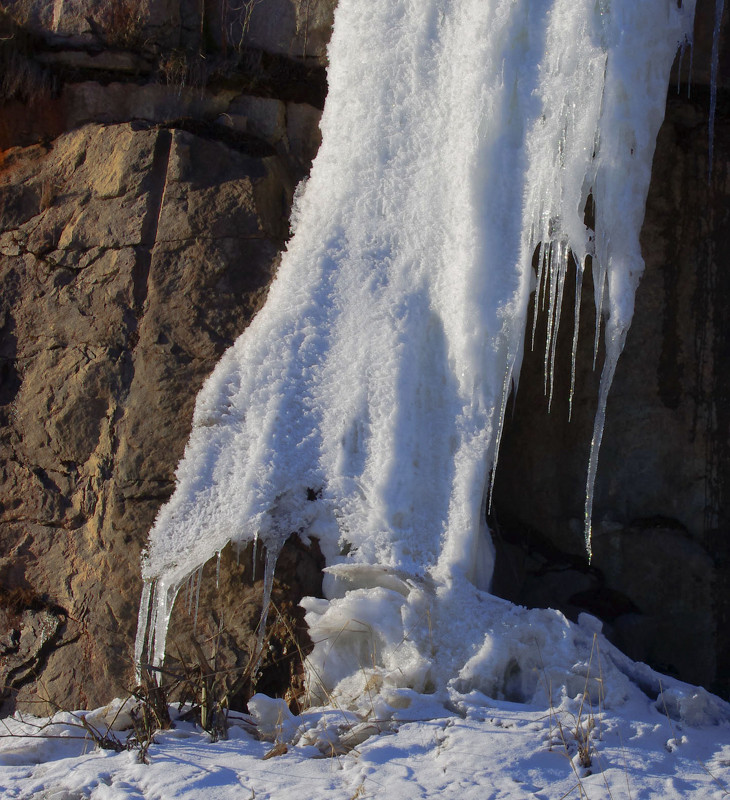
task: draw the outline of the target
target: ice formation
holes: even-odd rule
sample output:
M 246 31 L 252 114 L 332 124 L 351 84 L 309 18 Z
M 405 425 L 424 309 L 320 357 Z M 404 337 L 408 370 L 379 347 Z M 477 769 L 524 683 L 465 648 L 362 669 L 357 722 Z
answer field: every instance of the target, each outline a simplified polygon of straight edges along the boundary
M 715 0 L 715 13 L 712 48 L 710 89 L 711 95 L 710 102 L 709 125 L 709 137 L 708 182 L 712 174 L 714 149 L 714 126 L 716 110 L 717 88 L 717 83 L 719 60 L 720 31 L 724 8 L 724 0 Z
M 586 512 L 588 549 L 593 484 L 609 387 L 633 312 L 635 290 L 643 267 L 639 240 L 656 136 L 663 117 L 669 74 L 677 48 L 691 36 L 693 0 L 399 0 L 340 0 L 330 49 L 329 92 L 321 126 L 324 140 L 305 188 L 298 195 L 293 222 L 294 233 L 262 312 L 222 359 L 198 397 L 190 439 L 177 474 L 177 490 L 156 519 L 145 558 L 138 654 L 162 660 L 170 611 L 179 588 L 228 542 L 261 541 L 269 552 L 269 577 L 283 542 L 292 534 L 318 539 L 327 560 L 326 599 L 304 601 L 315 649 L 310 659 L 310 689 L 355 698 L 374 691 L 398 705 L 408 691 L 439 691 L 447 685 L 527 699 L 538 690 L 538 652 L 546 675 L 588 657 L 593 630 L 569 625 L 557 612 L 526 612 L 487 595 L 494 557 L 485 519 L 490 471 L 495 467 L 505 403 L 519 372 L 530 294 L 549 309 L 546 378 L 549 393 L 563 292 L 580 292 L 584 269 L 594 269 L 597 326 L 604 325 L 605 357 L 589 470 Z M 578 264 L 576 286 L 565 286 L 570 257 Z M 584 224 L 587 203 L 596 209 L 593 230 Z

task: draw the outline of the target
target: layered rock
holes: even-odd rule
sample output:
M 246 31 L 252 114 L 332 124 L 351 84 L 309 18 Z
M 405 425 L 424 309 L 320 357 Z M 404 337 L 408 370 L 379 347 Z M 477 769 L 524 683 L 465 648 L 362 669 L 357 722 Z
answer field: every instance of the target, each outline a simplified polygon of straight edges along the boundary
M 171 488 L 171 477 L 187 434 L 196 388 L 261 302 L 285 234 L 281 212 L 288 204 L 292 188 L 277 158 L 258 158 L 178 129 L 121 124 L 114 126 L 89 125 L 60 137 L 43 153 L 29 147 L 7 154 L 2 177 L 3 368 L 4 372 L 2 583 L 51 599 L 66 615 L 44 673 L 47 690 L 57 702 L 99 702 L 103 684 L 128 675 L 139 590 L 138 567 L 144 533 Z M 52 685 L 57 675 L 64 675 L 62 695 Z
M 335 3 L 330 0 L 244 0 L 238 3 L 215 0 L 119 0 L 111 4 L 93 0 L 8 0 L 3 5 L 9 14 L 25 29 L 57 47 L 90 50 L 109 47 L 138 51 L 182 48 L 188 52 L 197 48 L 199 52 L 216 52 L 256 47 L 271 54 L 322 60 L 329 40 Z
M 34 78 L 10 88 L 0 116 L 0 476 L 0 680 L 10 701 L 34 708 L 94 706 L 134 684 L 132 653 L 140 590 L 139 557 L 156 511 L 172 490 L 174 470 L 185 446 L 196 392 L 226 347 L 234 341 L 263 301 L 288 232 L 288 215 L 295 182 L 306 172 L 319 143 L 319 108 L 299 100 L 321 101 L 323 34 L 318 37 L 316 19 L 331 18 L 332 4 L 312 3 L 311 32 L 302 33 L 305 3 L 279 3 L 274 17 L 250 28 L 256 47 L 246 39 L 232 61 L 221 39 L 203 44 L 191 15 L 194 3 L 38 3 L 6 3 L 11 15 L 0 20 L 9 34 L 4 55 Z M 300 556 L 275 593 L 289 626 L 302 627 L 295 608 L 298 592 L 316 593 L 321 580 L 315 554 L 309 580 L 296 575 L 308 556 L 293 543 Z M 220 657 L 237 659 L 254 647 L 256 622 L 246 612 L 230 621 Z M 253 575 L 227 561 L 245 607 L 261 605 L 261 573 Z M 219 67 L 193 87 L 185 84 L 204 44 Z M 219 606 L 202 598 L 199 630 L 204 630 Z M 177 56 L 186 71 L 164 76 L 160 66 Z M 138 26 L 136 36 L 109 38 L 121 23 Z M 272 66 L 285 64 L 301 85 L 288 85 Z M 284 59 L 252 71 L 251 58 Z M 290 58 L 300 47 L 314 67 Z M 17 38 L 18 61 L 7 56 Z M 217 9 L 205 3 L 206 21 Z

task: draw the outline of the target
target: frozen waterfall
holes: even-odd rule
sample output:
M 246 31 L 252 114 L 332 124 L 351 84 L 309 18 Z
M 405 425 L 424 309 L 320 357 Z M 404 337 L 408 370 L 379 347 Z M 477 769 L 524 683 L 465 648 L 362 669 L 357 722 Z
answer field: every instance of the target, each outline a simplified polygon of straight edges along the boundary
M 505 404 L 519 373 L 530 296 L 548 308 L 546 383 L 550 394 L 558 325 L 578 323 L 559 319 L 563 292 L 580 292 L 583 271 L 592 267 L 596 294 L 596 331 L 602 325 L 606 352 L 587 483 L 586 534 L 590 553 L 591 498 L 608 392 L 633 311 L 635 291 L 643 268 L 639 239 L 657 131 L 663 119 L 668 80 L 675 52 L 691 36 L 694 0 L 415 0 L 340 0 L 330 49 L 329 92 L 321 126 L 324 139 L 309 179 L 296 198 L 291 239 L 263 310 L 217 366 L 198 397 L 191 436 L 177 474 L 177 490 L 157 518 L 143 563 L 144 588 L 137 653 L 161 661 L 169 617 L 179 586 L 229 542 L 262 541 L 272 564 L 288 536 L 317 537 L 327 561 L 326 600 L 306 599 L 307 619 L 317 644 L 310 660 L 310 683 L 356 698 L 370 680 L 379 692 L 438 691 L 447 685 L 498 693 L 511 681 L 515 698 L 532 696 L 538 636 L 544 675 L 570 665 L 593 632 L 571 625 L 555 611 L 527 612 L 487 595 L 494 556 L 485 520 L 490 474 L 496 463 Z M 570 257 L 578 264 L 576 285 L 565 285 Z M 594 230 L 584 224 L 588 202 L 596 209 Z

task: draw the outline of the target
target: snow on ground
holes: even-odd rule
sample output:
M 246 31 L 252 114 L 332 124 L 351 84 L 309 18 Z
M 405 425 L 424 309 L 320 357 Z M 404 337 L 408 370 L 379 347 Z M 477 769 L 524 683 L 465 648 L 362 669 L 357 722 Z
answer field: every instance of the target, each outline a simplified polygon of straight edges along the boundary
M 580 706 L 580 699 L 567 699 L 552 709 L 493 700 L 476 693 L 452 697 L 451 709 L 430 707 L 424 697 L 423 719 L 389 721 L 377 732 L 344 754 L 325 756 L 327 739 L 345 741 L 350 721 L 345 713 L 330 709 L 312 709 L 292 721 L 306 730 L 299 743 L 278 756 L 276 732 L 266 741 L 257 740 L 249 718 L 235 714 L 226 740 L 214 741 L 193 723 L 178 721 L 173 730 L 157 733 L 146 763 L 139 763 L 138 750 L 115 752 L 96 748 L 70 714 L 58 714 L 54 724 L 37 733 L 38 720 L 5 719 L 0 744 L 0 797 L 17 798 L 119 800 L 130 798 L 245 800 L 252 798 L 343 800 L 372 797 L 411 798 L 507 799 L 580 797 L 638 800 L 649 798 L 722 798 L 730 796 L 730 724 L 695 727 L 673 721 L 651 701 L 630 703 L 620 715 Z M 575 730 L 578 717 L 589 737 L 590 767 L 581 767 Z M 86 715 L 103 731 L 103 709 Z M 114 734 L 124 742 L 125 731 Z M 413 706 L 408 716 L 418 716 Z

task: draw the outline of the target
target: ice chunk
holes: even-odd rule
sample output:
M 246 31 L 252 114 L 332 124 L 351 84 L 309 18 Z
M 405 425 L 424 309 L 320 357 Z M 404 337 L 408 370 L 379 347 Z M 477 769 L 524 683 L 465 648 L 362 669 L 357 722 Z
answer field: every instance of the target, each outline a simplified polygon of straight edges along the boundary
M 292 740 L 297 730 L 299 724 L 296 717 L 292 714 L 284 700 L 272 698 L 262 694 L 255 694 L 248 700 L 248 709 L 257 727 L 259 735 L 266 740 L 287 742 Z

